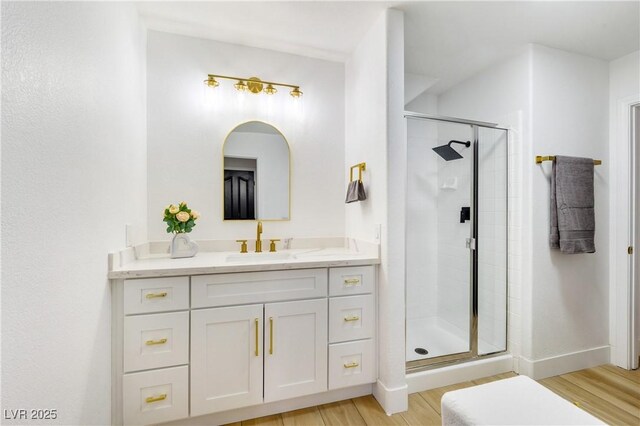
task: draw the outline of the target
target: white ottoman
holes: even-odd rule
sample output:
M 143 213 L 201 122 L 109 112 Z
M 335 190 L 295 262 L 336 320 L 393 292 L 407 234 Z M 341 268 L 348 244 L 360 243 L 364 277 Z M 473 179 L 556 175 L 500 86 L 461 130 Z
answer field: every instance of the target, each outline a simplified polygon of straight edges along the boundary
M 604 425 L 605 423 L 549 390 L 540 384 L 526 376 L 519 376 L 445 393 L 441 402 L 442 425 Z

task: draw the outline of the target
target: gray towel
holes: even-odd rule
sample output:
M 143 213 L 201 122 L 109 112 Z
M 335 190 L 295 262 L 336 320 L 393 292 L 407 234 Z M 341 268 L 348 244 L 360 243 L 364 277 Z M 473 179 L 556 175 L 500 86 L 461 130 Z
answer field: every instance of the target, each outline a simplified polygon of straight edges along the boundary
M 345 203 L 349 203 L 353 202 L 366 200 L 366 194 L 363 182 L 359 180 L 355 180 L 350 182 L 348 188 Z
M 596 252 L 594 243 L 595 229 L 594 198 L 594 164 L 593 159 L 561 156 L 556 156 L 552 169 L 551 182 L 551 215 L 550 244 L 551 248 L 558 249 L 563 253 L 592 253 Z

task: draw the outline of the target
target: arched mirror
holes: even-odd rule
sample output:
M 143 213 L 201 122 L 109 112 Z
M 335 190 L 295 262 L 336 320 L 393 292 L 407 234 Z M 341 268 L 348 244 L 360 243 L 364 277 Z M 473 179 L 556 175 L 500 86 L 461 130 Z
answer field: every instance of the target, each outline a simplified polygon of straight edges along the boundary
M 223 178 L 224 220 L 290 220 L 290 152 L 288 143 L 282 133 L 272 125 L 257 121 L 251 121 L 239 125 L 230 132 L 223 145 Z

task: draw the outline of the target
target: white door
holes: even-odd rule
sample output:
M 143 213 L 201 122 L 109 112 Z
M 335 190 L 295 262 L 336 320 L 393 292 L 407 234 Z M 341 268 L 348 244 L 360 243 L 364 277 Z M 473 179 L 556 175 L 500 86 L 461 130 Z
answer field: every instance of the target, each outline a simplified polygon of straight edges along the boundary
M 328 348 L 327 335 L 327 299 L 311 300 L 265 304 L 265 360 L 264 401 L 268 402 L 286 399 L 326 391 L 327 387 L 327 352 Z
M 191 416 L 194 416 L 262 403 L 263 395 L 263 304 L 196 310 L 191 312 Z

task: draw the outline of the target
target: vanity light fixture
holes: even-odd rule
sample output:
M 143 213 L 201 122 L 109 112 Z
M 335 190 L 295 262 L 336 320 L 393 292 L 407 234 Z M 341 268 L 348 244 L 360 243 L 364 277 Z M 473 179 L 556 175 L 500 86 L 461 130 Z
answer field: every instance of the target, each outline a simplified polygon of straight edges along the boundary
M 266 81 L 263 81 L 256 77 L 245 78 L 212 74 L 208 74 L 208 78 L 204 82 L 207 87 L 212 89 L 220 85 L 217 79 L 235 80 L 237 82 L 234 85 L 237 91 L 244 92 L 248 91 L 254 94 L 257 94 L 263 92 L 269 95 L 276 94 L 278 91 L 276 87 L 277 86 L 290 88 L 290 95 L 295 98 L 300 98 L 303 93 L 298 86 L 289 84 Z
M 243 82 L 245 81 L 239 80 L 234 86 L 236 89 L 237 90 L 241 92 L 244 92 L 248 90 L 248 87 L 246 83 Z

